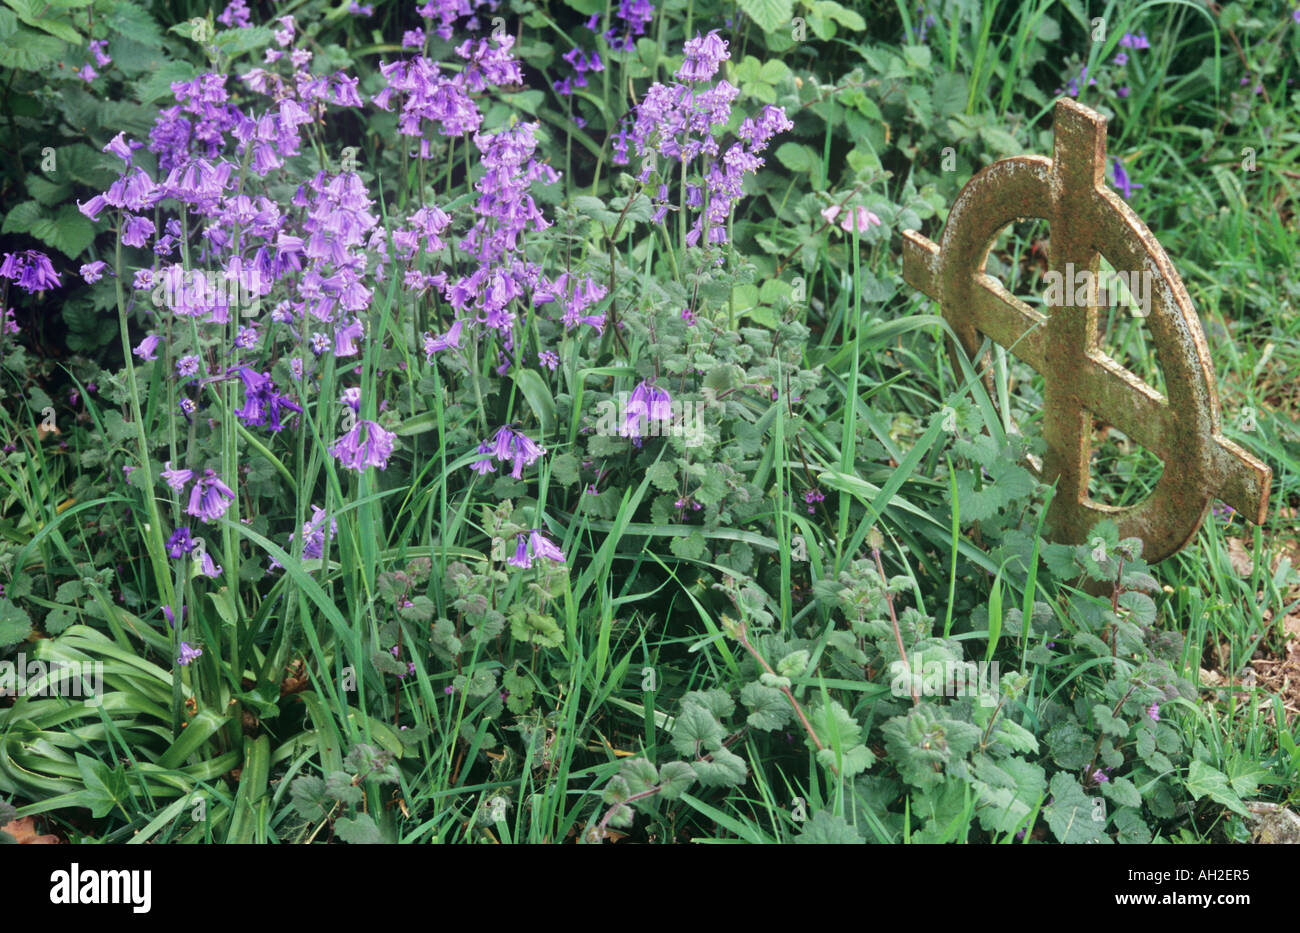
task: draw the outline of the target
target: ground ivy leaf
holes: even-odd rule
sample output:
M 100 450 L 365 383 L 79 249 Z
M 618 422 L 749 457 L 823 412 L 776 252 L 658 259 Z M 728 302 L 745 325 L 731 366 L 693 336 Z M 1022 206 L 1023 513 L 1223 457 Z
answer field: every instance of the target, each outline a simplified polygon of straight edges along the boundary
M 865 840 L 859 831 L 855 828 L 842 816 L 835 814 L 828 810 L 819 810 L 814 814 L 794 840 L 795 844 L 864 844 Z
M 786 697 L 781 691 L 756 683 L 751 682 L 741 689 L 741 702 L 750 710 L 746 721 L 753 728 L 765 731 L 774 731 L 782 728 L 791 721 L 792 710 Z
M 382 837 L 379 829 L 370 815 L 362 813 L 356 816 L 337 820 L 334 825 L 335 834 L 343 841 L 352 844 L 378 844 L 382 842 Z

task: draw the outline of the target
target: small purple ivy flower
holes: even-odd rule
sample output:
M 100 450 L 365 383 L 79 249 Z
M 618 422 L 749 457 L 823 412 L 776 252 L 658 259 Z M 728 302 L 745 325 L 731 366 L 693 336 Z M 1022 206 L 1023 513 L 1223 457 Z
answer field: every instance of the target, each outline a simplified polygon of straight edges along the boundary
M 825 497 L 821 491 L 816 489 L 809 489 L 804 496 L 804 500 L 807 505 L 807 510 L 809 514 L 815 514 L 815 504 L 824 501 Z
M 697 319 L 695 313 L 689 308 L 683 308 L 681 312 L 681 318 L 686 324 L 686 325 L 691 327 L 695 326 Z
M 1098 783 L 1105 783 L 1109 781 L 1109 777 L 1104 773 L 1102 769 L 1098 768 L 1093 772 L 1092 777 L 1093 780 Z
M 359 472 L 373 466 L 381 470 L 386 469 L 387 462 L 393 451 L 396 435 L 387 431 L 373 421 L 359 420 L 352 429 L 340 438 L 329 450 L 344 466 Z
M 193 647 L 185 642 L 181 642 L 180 647 L 180 655 L 177 659 L 178 666 L 187 666 L 203 654 L 202 649 Z
M 1114 56 L 1113 63 L 1117 66 L 1122 66 L 1126 65 L 1128 58 L 1127 53 L 1119 52 Z
M 1122 47 L 1137 50 L 1149 49 L 1150 46 L 1144 30 L 1135 36 L 1130 33 L 1125 33 L 1118 44 Z
M 1152 703 L 1150 707 L 1147 708 L 1146 712 L 1151 720 L 1156 722 L 1160 721 L 1159 711 L 1159 707 L 1158 703 Z
M 199 518 L 206 522 L 211 522 L 225 514 L 234 498 L 234 492 L 223 482 L 213 469 L 205 469 L 203 477 L 199 478 L 192 489 L 186 513 Z
M 1121 99 L 1125 99 L 1129 97 L 1130 93 L 1130 88 L 1127 86 L 1121 86 L 1116 89 L 1116 95 Z
M 95 58 L 97 65 L 102 68 L 112 64 L 112 59 L 105 51 L 108 44 L 108 40 L 93 40 L 89 42 L 89 50 Z

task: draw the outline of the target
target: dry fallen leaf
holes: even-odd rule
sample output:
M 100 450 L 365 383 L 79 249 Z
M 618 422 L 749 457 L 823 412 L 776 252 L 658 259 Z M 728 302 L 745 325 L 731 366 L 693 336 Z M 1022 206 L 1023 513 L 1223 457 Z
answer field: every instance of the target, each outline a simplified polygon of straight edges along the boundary
M 58 844 L 59 840 L 57 836 L 49 834 L 43 835 L 36 834 L 34 818 L 29 816 L 8 823 L 0 827 L 0 831 L 7 833 L 15 839 L 18 844 Z
M 1229 560 L 1234 570 L 1239 576 L 1248 577 L 1253 573 L 1253 560 L 1243 539 L 1235 538 L 1227 538 Z

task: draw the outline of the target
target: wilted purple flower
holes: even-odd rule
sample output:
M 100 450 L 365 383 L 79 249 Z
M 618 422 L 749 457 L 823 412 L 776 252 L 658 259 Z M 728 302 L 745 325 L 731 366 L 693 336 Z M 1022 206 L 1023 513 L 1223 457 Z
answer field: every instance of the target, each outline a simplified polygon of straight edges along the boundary
M 223 483 L 214 470 L 206 469 L 203 477 L 199 478 L 192 489 L 186 513 L 210 523 L 225 514 L 234 498 L 234 492 Z
M 561 564 L 565 564 L 565 557 L 561 550 L 539 530 L 533 529 L 530 533 L 529 539 L 534 557 L 543 557 Z
M 1117 157 L 1112 157 L 1112 179 L 1116 188 L 1120 190 L 1126 200 L 1130 198 L 1133 190 L 1140 189 L 1144 185 L 1132 183 L 1121 161 Z
M 208 550 L 204 550 L 199 557 L 198 566 L 200 573 L 209 578 L 215 578 L 220 576 L 222 572 L 222 567 L 216 564 Z
M 163 479 L 172 490 L 179 492 L 183 490 L 184 486 L 190 482 L 193 477 L 193 471 L 188 469 L 172 469 L 170 460 L 165 463 L 165 469 L 160 473 Z
M 463 325 L 461 319 L 456 319 L 445 335 L 435 337 L 429 334 L 425 334 L 424 345 L 427 361 L 431 363 L 434 354 L 443 350 L 454 347 L 458 347 Z
M 143 361 L 150 361 L 156 359 L 156 349 L 160 339 L 156 335 L 150 334 L 145 337 L 138 346 L 133 349 L 132 353 L 137 356 Z
M 340 438 L 329 450 L 344 466 L 360 472 L 373 465 L 381 470 L 386 469 L 387 462 L 393 451 L 396 435 L 385 430 L 373 421 L 359 420 L 352 429 Z
M 31 295 L 61 285 L 58 274 L 54 271 L 51 261 L 45 254 L 37 250 L 27 250 L 16 253 L 5 253 L 3 262 L 0 262 L 0 276 L 10 279 Z
M 181 642 L 180 647 L 180 655 L 177 659 L 178 666 L 187 666 L 203 654 L 202 649 L 193 647 L 185 642 Z

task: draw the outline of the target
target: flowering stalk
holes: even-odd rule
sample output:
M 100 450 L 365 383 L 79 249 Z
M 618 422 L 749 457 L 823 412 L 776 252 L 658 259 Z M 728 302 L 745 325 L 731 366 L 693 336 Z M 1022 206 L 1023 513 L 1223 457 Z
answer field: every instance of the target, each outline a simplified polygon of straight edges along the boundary
M 148 453 L 149 447 L 139 403 L 137 382 L 129 338 L 124 291 L 120 271 L 122 267 L 122 244 L 120 222 L 115 247 L 115 273 L 114 280 L 118 309 L 119 337 L 125 361 L 131 414 L 136 426 L 136 436 L 140 466 L 143 472 L 143 495 L 149 518 L 149 527 L 145 543 L 158 590 L 165 596 L 164 605 L 171 605 L 174 600 L 174 592 L 165 553 L 161 516 L 153 489 L 153 479 Z M 173 648 L 179 650 L 178 630 L 173 630 Z

